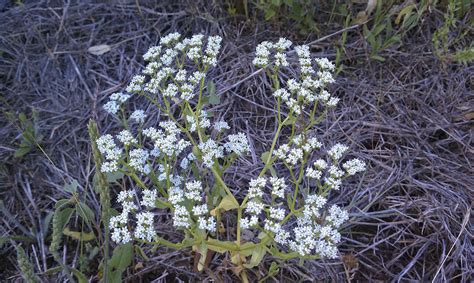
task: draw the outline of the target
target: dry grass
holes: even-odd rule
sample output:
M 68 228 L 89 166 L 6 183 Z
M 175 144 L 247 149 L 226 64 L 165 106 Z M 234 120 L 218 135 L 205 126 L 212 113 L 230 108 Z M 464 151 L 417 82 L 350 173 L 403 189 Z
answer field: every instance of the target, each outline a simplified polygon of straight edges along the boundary
M 51 8 L 41 5 L 14 8 L 3 12 L 0 32 L 2 113 L 31 112 L 34 108 L 39 114 L 38 128 L 45 137 L 41 145 L 48 157 L 39 150 L 20 158 L 13 157 L 20 134 L 17 122 L 0 119 L 1 197 L 4 204 L 0 232 L 2 236 L 23 235 L 28 239 L 14 241 L 23 246 L 40 274 L 55 265 L 48 251 L 50 236 L 49 219 L 56 200 L 70 196 L 63 188 L 65 182 L 78 179 L 82 199 L 98 211 L 99 205 L 91 185 L 93 169 L 86 125 L 90 118 L 98 120 L 102 132 L 113 131 L 115 126 L 100 108 L 109 94 L 121 89 L 142 66 L 141 54 L 163 34 L 170 32 L 220 34 L 226 39 L 220 66 L 211 73 L 219 92 L 224 96 L 222 104 L 213 109 L 228 120 L 236 130 L 247 132 L 253 144 L 253 154 L 225 176 L 237 192 L 244 192 L 245 184 L 260 168 L 254 165 L 262 151 L 262 144 L 268 145 L 274 133 L 273 121 L 274 105 L 265 90 L 269 83 L 264 75 L 257 73 L 251 64 L 252 52 L 257 42 L 282 36 L 292 37 L 291 32 L 258 22 L 228 17 L 221 7 L 194 2 L 169 1 L 153 6 L 82 4 Z M 350 31 L 344 70 L 332 88 L 342 100 L 341 105 L 315 131 L 327 145 L 339 141 L 349 144 L 358 157 L 368 161 L 369 169 L 361 181 L 353 179 L 339 192 L 333 195 L 332 202 L 349 205 L 353 221 L 345 227 L 340 261 L 307 261 L 302 267 L 295 262 L 282 263 L 275 281 L 343 281 L 352 278 L 362 281 L 452 281 L 469 282 L 473 277 L 471 208 L 473 204 L 474 179 L 472 173 L 473 150 L 472 123 L 474 67 L 442 63 L 430 51 L 431 36 L 438 19 L 434 16 L 427 19 L 397 51 L 385 51 L 385 63 L 367 63 L 365 42 L 357 29 Z M 140 269 L 130 268 L 127 274 L 128 281 L 196 281 L 213 278 L 217 281 L 237 280 L 230 270 L 229 258 L 216 256 L 208 272 L 197 274 L 192 271 L 192 255 L 190 251 L 176 251 L 159 248 Z M 20 279 L 12 240 L 3 245 L 0 280 L 13 281 Z M 340 36 L 336 35 L 313 44 L 314 54 L 334 59 L 334 44 Z M 76 265 L 80 251 L 76 241 L 64 241 L 64 256 L 68 262 Z M 171 238 L 181 237 L 171 227 L 169 217 L 162 214 L 159 231 Z M 96 44 L 110 44 L 113 50 L 101 56 L 91 55 L 86 49 Z M 251 278 L 263 277 L 272 260 L 267 258 L 265 266 L 251 271 Z M 327 34 L 338 32 L 342 27 L 326 25 Z M 156 123 L 157 112 L 149 124 Z M 44 281 L 53 280 L 43 274 Z M 97 268 L 96 260 L 89 267 Z

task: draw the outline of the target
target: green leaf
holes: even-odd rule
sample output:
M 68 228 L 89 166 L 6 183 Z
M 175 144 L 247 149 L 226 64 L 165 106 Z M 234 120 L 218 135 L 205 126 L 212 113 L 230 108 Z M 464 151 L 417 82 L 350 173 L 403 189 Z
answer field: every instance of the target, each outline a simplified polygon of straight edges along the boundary
M 237 247 L 235 243 L 230 241 L 222 241 L 214 239 L 211 238 L 206 241 L 207 245 L 207 247 L 211 250 L 221 253 L 223 253 L 230 250 L 234 250 L 238 248 Z
M 276 10 L 271 8 L 268 8 L 265 12 L 265 20 L 267 21 L 272 18 L 276 15 Z
M 72 272 L 76 278 L 79 283 L 87 283 L 88 281 L 87 277 L 81 272 L 78 270 L 74 268 L 70 268 Z
M 200 257 L 197 268 L 199 270 L 197 271 L 202 271 L 204 269 L 205 265 L 205 263 L 207 255 L 208 248 L 206 244 L 204 242 L 199 245 L 198 251 L 200 255 Z
M 71 202 L 71 200 L 69 199 L 60 199 L 62 200 L 58 200 L 55 205 L 55 209 L 58 209 L 62 207 Z
M 66 228 L 63 230 L 63 234 L 65 235 L 73 238 L 80 241 L 90 241 L 96 238 L 93 232 L 84 232 L 72 231 L 68 228 Z
M 371 55 L 370 58 L 373 59 L 378 60 L 383 62 L 384 60 L 385 62 L 385 58 L 382 57 L 378 55 Z
M 219 246 L 215 246 L 210 244 L 208 244 L 208 249 L 222 254 L 228 251 L 227 250 L 227 249 L 224 248 Z
M 218 210 L 222 209 L 225 211 L 232 210 L 230 209 L 235 209 L 239 207 L 237 203 L 234 202 L 234 198 L 232 196 L 228 195 L 224 197 L 216 208 L 210 211 L 210 213 L 212 216 L 216 216 Z
M 72 182 L 69 183 L 64 185 L 64 190 L 70 193 L 74 193 L 77 192 L 78 182 L 77 180 L 73 179 Z
M 44 273 L 45 275 L 49 275 L 54 274 L 58 272 L 62 271 L 63 267 L 59 265 L 60 266 L 58 266 L 51 268 L 47 269 Z
M 210 80 L 209 80 L 207 85 L 207 89 L 209 94 L 209 96 L 215 95 L 216 91 L 216 87 L 214 83 Z
M 110 268 L 120 272 L 120 274 L 127 269 L 127 268 L 131 263 L 132 261 L 133 247 L 132 243 L 128 243 L 126 244 L 120 245 L 115 248 L 113 252 L 113 254 L 109 262 L 109 264 Z
M 381 32 L 385 29 L 386 25 L 387 24 L 381 24 L 383 25 L 379 25 L 374 28 L 373 27 L 372 34 L 374 36 L 376 36 L 380 34 L 380 32 Z
M 266 163 L 269 157 L 270 152 L 268 151 L 264 152 L 261 154 L 261 159 L 263 163 Z
M 56 210 L 55 214 L 58 214 L 59 225 L 58 226 L 60 231 L 64 230 L 64 227 L 68 224 L 71 217 L 74 211 L 74 209 L 72 208 L 66 208 L 62 210 Z
M 296 123 L 297 119 L 297 117 L 291 117 L 289 118 L 285 121 L 284 121 L 283 125 L 292 125 Z
M 255 248 L 256 244 L 252 242 L 247 242 L 242 245 L 241 244 L 241 249 L 240 254 L 246 257 L 252 255 L 253 251 Z
M 84 203 L 82 202 L 80 202 L 76 204 L 76 209 L 77 213 L 81 216 L 82 219 L 89 223 L 95 218 L 95 215 L 91 208 Z
M 266 252 L 265 248 L 259 245 L 260 246 L 256 246 L 253 250 L 251 259 L 249 263 L 243 265 L 247 268 L 252 268 L 259 265 L 260 263 L 263 259 L 266 253 Z
M 124 177 L 124 173 L 118 171 L 116 172 L 112 172 L 106 173 L 107 182 L 112 183 L 117 181 L 123 178 Z
M 220 97 L 214 94 L 212 95 L 210 95 L 209 98 L 209 103 L 213 105 L 217 105 L 220 104 Z
M 149 261 L 149 258 L 145 253 L 142 248 L 137 245 L 135 247 L 135 252 L 146 261 Z
M 14 157 L 19 158 L 17 157 L 22 157 L 28 153 L 33 150 L 33 148 L 29 146 L 21 146 L 15 151 L 14 156 Z
M 121 277 L 122 273 L 118 271 L 112 271 L 114 272 L 109 272 L 107 276 L 107 283 L 109 283 L 122 282 Z
M 195 155 L 198 160 L 201 160 L 202 158 L 201 152 L 200 151 L 198 147 L 197 146 L 193 146 L 193 147 L 192 151 L 194 155 Z M 193 163 L 194 165 L 194 162 Z

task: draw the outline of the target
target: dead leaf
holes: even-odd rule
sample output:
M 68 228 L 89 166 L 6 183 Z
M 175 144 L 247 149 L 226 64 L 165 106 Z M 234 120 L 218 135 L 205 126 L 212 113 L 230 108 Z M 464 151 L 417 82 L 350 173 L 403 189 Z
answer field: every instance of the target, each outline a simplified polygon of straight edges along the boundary
M 96 238 L 93 232 L 84 232 L 72 231 L 68 228 L 67 227 L 63 230 L 63 234 L 67 236 L 71 237 L 77 240 L 84 241 L 90 241 Z
M 365 10 L 360 12 L 357 14 L 354 22 L 357 24 L 361 24 L 368 20 L 368 18 L 371 14 L 377 5 L 377 1 L 379 0 L 367 0 L 367 6 Z
M 88 50 L 89 53 L 96 55 L 102 55 L 110 51 L 111 49 L 112 48 L 108 45 L 106 44 L 103 44 L 99 45 L 91 46 Z
M 135 265 L 134 269 L 137 271 L 140 270 L 144 268 L 144 266 L 143 262 L 139 262 Z
M 358 269 L 359 265 L 357 258 L 351 253 L 347 253 L 349 254 L 345 254 L 342 256 L 342 260 L 343 262 L 349 270 L 353 270 Z
M 474 112 L 469 112 L 465 114 L 464 115 L 465 120 L 474 120 Z

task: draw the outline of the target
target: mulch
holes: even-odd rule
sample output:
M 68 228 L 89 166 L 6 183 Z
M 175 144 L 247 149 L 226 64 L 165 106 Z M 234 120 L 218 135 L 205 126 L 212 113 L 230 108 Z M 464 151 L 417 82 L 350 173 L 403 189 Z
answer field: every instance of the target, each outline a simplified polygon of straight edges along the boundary
M 63 276 L 42 274 L 49 268 L 56 266 L 48 250 L 51 229 L 48 220 L 58 199 L 70 197 L 63 184 L 78 179 L 80 195 L 94 210 L 99 211 L 99 203 L 91 184 L 94 170 L 87 132 L 87 120 L 96 119 L 102 133 L 118 131 L 117 124 L 101 110 L 109 94 L 123 89 L 133 75 L 143 68 L 142 54 L 163 35 L 176 30 L 188 36 L 193 33 L 218 34 L 225 38 L 219 66 L 210 73 L 223 102 L 211 110 L 228 120 L 234 130 L 247 132 L 253 145 L 254 153 L 229 170 L 225 177 L 239 196 L 245 192 L 245 186 L 261 167 L 253 165 L 274 135 L 274 103 L 268 92 L 269 80 L 252 66 L 252 54 L 258 42 L 285 36 L 297 42 L 312 42 L 313 54 L 334 60 L 342 26 L 321 23 L 326 37 L 321 40 L 315 35 L 303 40 L 283 24 L 266 23 L 255 18 L 247 20 L 242 16 L 229 16 L 224 8 L 211 1 L 153 1 L 137 6 L 134 1 L 111 1 L 107 4 L 94 3 L 51 5 L 42 3 L 15 6 L 3 11 L 0 32 L 0 82 L 2 118 L 0 122 L 0 197 L 3 201 L 0 231 L 2 236 L 27 235 L 29 240 L 15 242 L 24 247 L 36 269 L 45 282 Z M 331 90 L 341 98 L 340 104 L 314 131 L 326 146 L 340 141 L 349 145 L 354 155 L 368 162 L 368 169 L 363 176 L 349 179 L 341 190 L 331 195 L 331 202 L 347 206 L 350 210 L 351 222 L 343 228 L 340 260 L 305 261 L 301 266 L 298 261 L 282 262 L 275 279 L 281 281 L 403 281 L 468 282 L 473 279 L 471 210 L 473 205 L 473 98 L 474 66 L 444 61 L 433 55 L 431 36 L 443 17 L 433 12 L 398 47 L 383 51 L 386 62 L 369 61 L 367 45 L 359 27 L 349 30 L 342 70 Z M 161 247 L 145 261 L 138 261 L 125 274 L 128 281 L 158 282 L 215 280 L 220 281 L 238 280 L 231 271 L 230 259 L 217 254 L 205 273 L 193 273 L 193 254 L 189 251 L 175 251 Z M 10 118 L 25 112 L 29 118 L 33 112 L 37 113 L 36 127 L 44 137 L 40 148 L 20 158 L 12 156 L 21 140 L 19 121 Z M 1 250 L 0 281 L 20 280 L 13 242 L 5 242 Z M 76 241 L 63 239 L 67 263 L 76 265 L 81 251 Z M 172 227 L 169 218 L 164 214 L 157 230 L 172 239 L 182 237 Z M 250 278 L 263 278 L 273 260 L 266 257 L 262 266 L 250 270 Z M 112 49 L 102 55 L 90 54 L 88 48 L 105 43 Z M 92 271 L 97 269 L 97 258 L 89 263 Z M 138 99 L 131 103 L 148 107 Z M 88 273 L 96 281 L 97 271 Z M 472 31 L 466 38 L 472 42 Z M 150 120 L 156 122 L 157 112 Z

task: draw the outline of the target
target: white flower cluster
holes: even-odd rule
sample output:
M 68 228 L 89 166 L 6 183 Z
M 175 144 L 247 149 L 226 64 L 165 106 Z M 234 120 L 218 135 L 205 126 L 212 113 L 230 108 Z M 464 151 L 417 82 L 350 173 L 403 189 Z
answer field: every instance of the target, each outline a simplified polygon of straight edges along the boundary
M 297 164 L 302 161 L 305 154 L 309 154 L 313 151 L 317 149 L 321 148 L 322 144 L 318 140 L 317 138 L 313 137 L 305 139 L 302 135 L 297 135 L 290 144 L 282 144 L 278 149 L 273 152 L 273 155 L 282 160 L 289 165 L 295 166 Z
M 250 151 L 249 140 L 243 132 L 227 135 L 222 134 L 231 127 L 222 119 L 213 123 L 201 104 L 192 102 L 197 93 L 201 94 L 209 68 L 216 65 L 222 39 L 217 36 L 206 37 L 200 33 L 184 40 L 178 32 L 162 37 L 158 46 L 151 47 L 144 56 L 147 65 L 141 74 L 134 77 L 126 89 L 127 93 L 145 95 L 148 100 L 151 93 L 160 96 L 151 103 L 164 104 L 162 110 L 169 116 L 169 120 L 160 122 L 157 127 L 142 129 L 146 116 L 144 110 L 135 110 L 129 117 L 135 124 L 136 133 L 130 129 L 121 130 L 116 136 L 105 135 L 96 140 L 99 149 L 105 160 L 100 168 L 101 172 L 115 172 L 123 165 L 121 170 L 135 178 L 138 171 L 145 180 L 140 185 L 144 190 L 125 190 L 119 193 L 117 200 L 122 208 L 119 215 L 111 217 L 110 224 L 112 240 L 118 243 L 126 243 L 135 239 L 147 242 L 157 241 L 153 210 L 157 208 L 157 202 L 171 208 L 173 225 L 178 229 L 187 229 L 190 235 L 217 232 L 216 218 L 210 214 L 212 207 L 206 194 L 216 176 L 209 178 L 208 174 L 221 174 L 235 158 Z M 358 159 L 347 160 L 340 166 L 341 160 L 348 149 L 346 145 L 336 144 L 327 151 L 328 158 L 317 160 L 304 167 L 312 152 L 323 147 L 319 140 L 305 132 L 295 136 L 292 130 L 292 138 L 270 153 L 270 160 L 281 159 L 286 167 L 300 167 L 300 176 L 291 174 L 292 181 L 277 176 L 274 168 L 270 166 L 272 176 L 267 178 L 262 170 L 261 176 L 250 180 L 242 218 L 239 224 L 241 228 L 262 230 L 279 245 L 302 256 L 315 254 L 328 258 L 335 258 L 338 253 L 336 245 L 342 240 L 338 230 L 348 219 L 348 213 L 337 205 L 328 206 L 326 197 L 329 191 L 340 187 L 344 178 L 365 170 L 366 164 Z M 295 50 L 299 60 L 300 78 L 287 80 L 283 87 L 274 91 L 273 95 L 290 110 L 287 119 L 302 114 L 308 104 L 321 105 L 328 108 L 336 105 L 340 99 L 331 96 L 325 88 L 334 81 L 333 74 L 335 66 L 326 58 L 312 60 L 309 46 L 296 46 Z M 270 71 L 277 72 L 279 68 L 289 66 L 287 53 L 293 42 L 281 37 L 277 42 L 262 42 L 257 48 L 254 64 L 260 67 L 270 67 Z M 129 98 L 130 94 L 114 93 L 104 108 L 115 115 Z M 297 197 L 292 196 L 298 189 L 290 191 L 289 184 L 304 186 Z M 317 193 L 309 192 L 315 183 L 318 188 Z M 114 139 L 123 144 L 123 149 L 117 146 Z M 162 196 L 155 187 L 164 188 Z M 169 102 L 184 103 L 177 107 Z M 180 109 L 182 115 L 174 116 Z
M 176 124 L 172 121 L 159 122 L 159 126 L 163 129 L 157 129 L 153 127 L 148 128 L 143 130 L 143 134 L 154 142 L 155 150 L 154 154 L 158 156 L 162 154 L 169 156 L 177 156 L 187 148 L 191 143 L 184 139 L 180 138 L 181 131 Z
M 275 235 L 274 238 L 275 242 L 282 245 L 286 245 L 290 236 L 289 232 L 285 230 L 279 222 L 283 220 L 284 219 L 286 215 L 286 211 L 282 208 L 278 208 L 270 207 L 269 210 L 269 218 L 264 220 L 264 229 L 268 231 L 273 233 Z
M 345 172 L 338 167 L 339 161 L 342 157 L 344 153 L 348 150 L 348 147 L 342 144 L 337 143 L 328 150 L 327 153 L 331 158 L 333 164 L 329 165 L 326 160 L 320 159 L 316 160 L 314 163 L 306 168 L 306 177 L 310 179 L 321 181 L 324 174 L 326 176 L 324 179 L 324 185 L 331 189 L 338 190 L 342 183 L 342 178 L 346 176 L 354 175 L 359 172 L 365 171 L 366 167 L 365 163 L 358 159 L 353 159 L 345 162 L 342 167 L 345 169 Z M 327 173 L 323 172 L 327 169 Z
M 137 171 L 145 174 L 149 174 L 151 171 L 151 167 L 147 162 L 147 161 L 149 157 L 149 153 L 147 150 L 138 148 L 134 149 L 129 152 L 129 158 L 130 156 L 129 164 L 133 169 Z
M 144 123 L 144 121 L 146 117 L 144 110 L 140 110 L 136 110 L 130 115 L 130 119 L 134 120 L 136 123 L 140 123 L 140 124 Z
M 273 43 L 268 41 L 265 41 L 259 44 L 256 49 L 256 56 L 254 60 L 253 59 L 253 64 L 259 67 L 264 68 L 271 65 L 270 58 L 272 51 L 275 51 L 274 56 L 274 60 L 273 65 L 277 67 L 286 67 L 290 65 L 287 60 L 287 56 L 285 53 L 286 50 L 291 47 L 292 43 L 291 41 L 285 38 L 280 38 L 277 42 Z
M 221 132 L 225 130 L 230 129 L 230 128 L 227 122 L 223 121 L 216 121 L 218 122 L 214 122 L 213 128 L 218 132 Z
M 349 219 L 346 211 L 333 204 L 326 212 L 325 207 L 327 203 L 327 199 L 320 195 L 314 194 L 304 197 L 304 205 L 301 212 L 296 215 L 297 224 L 292 228 L 284 228 L 282 222 L 287 217 L 288 213 L 281 202 L 268 206 L 268 216 L 263 222 L 264 224 L 263 229 L 269 233 L 273 233 L 273 238 L 275 242 L 303 256 L 315 254 L 328 258 L 336 258 L 338 250 L 336 246 L 340 241 L 341 237 L 338 228 Z M 259 224 L 259 219 L 266 206 L 262 200 L 264 194 L 264 190 L 267 180 L 263 177 L 250 180 L 248 194 L 249 200 L 244 211 L 247 216 L 241 218 L 240 226 L 244 229 L 249 229 Z M 272 195 L 278 198 L 283 198 L 285 185 L 284 179 L 275 177 L 271 177 L 270 182 L 272 186 Z M 314 166 L 318 168 L 323 168 L 326 164 L 322 161 L 317 161 Z
M 206 74 L 200 70 L 207 70 L 209 67 L 217 65 L 217 57 L 220 51 L 222 38 L 218 36 L 211 36 L 207 37 L 207 46 L 205 43 L 206 37 L 201 34 L 196 34 L 191 37 L 180 40 L 181 36 L 179 33 L 173 33 L 163 37 L 160 41 L 160 45 L 151 47 L 144 56 L 145 61 L 149 62 L 146 66 L 143 72 L 149 79 L 142 75 L 135 76 L 127 89 L 128 92 L 137 93 L 144 91 L 154 94 L 162 93 L 163 97 L 176 98 L 186 101 L 192 100 L 196 94 L 194 90 L 205 78 Z M 199 70 L 186 70 L 184 66 L 189 66 L 183 62 L 187 59 Z
M 129 242 L 132 240 L 132 234 L 134 238 L 150 242 L 155 238 L 156 233 L 153 220 L 154 216 L 152 212 L 148 211 L 142 211 L 136 214 L 136 225 L 133 233 L 129 229 L 130 223 L 129 218 L 138 211 L 139 207 L 135 204 L 134 200 L 136 192 L 129 190 L 124 190 L 119 193 L 116 200 L 121 204 L 122 210 L 119 215 L 111 217 L 109 222 L 111 231 L 111 237 L 114 242 L 121 244 Z M 140 205 L 146 207 L 144 208 L 152 209 L 156 207 L 157 192 L 153 189 L 145 189 L 142 198 Z
M 296 46 L 295 49 L 299 59 L 300 69 L 302 76 L 307 76 L 311 75 L 315 73 L 313 66 L 312 68 L 311 56 L 309 46 L 305 45 L 301 45 L 303 46 Z
M 116 145 L 112 135 L 108 134 L 102 136 L 95 141 L 101 154 L 105 157 L 106 161 L 103 162 L 100 169 L 102 173 L 107 173 L 114 172 L 118 170 L 118 165 L 120 157 L 121 159 L 122 150 Z
M 201 111 L 198 121 L 196 121 L 195 117 L 190 115 L 188 115 L 186 116 L 186 120 L 189 124 L 189 131 L 192 132 L 196 132 L 198 128 L 201 129 L 205 129 L 210 127 L 211 126 L 211 122 L 210 121 L 207 117 L 207 112 L 205 111 Z
M 272 177 L 270 179 L 271 186 L 272 184 L 271 194 L 275 197 L 284 198 L 284 192 L 286 188 L 286 186 L 284 178 Z
M 335 161 L 338 161 L 349 148 L 345 145 L 338 143 L 331 147 L 332 148 L 328 151 L 328 155 Z
M 121 93 L 114 93 L 108 98 L 110 99 L 103 107 L 105 111 L 111 114 L 116 114 L 120 108 L 121 105 L 127 101 L 130 97 L 130 95 Z
M 195 156 L 192 152 L 187 155 L 187 156 L 182 159 L 180 163 L 180 167 L 184 170 L 186 170 L 188 167 L 190 162 L 191 162 L 197 159 L 196 158 Z
M 154 189 L 147 189 L 143 191 L 142 201 L 140 203 L 141 205 L 149 208 L 153 208 L 156 206 L 155 203 L 157 199 L 157 191 Z
M 127 130 L 123 130 L 117 135 L 117 139 L 125 145 L 128 146 L 134 143 L 138 143 L 137 139 L 133 137 L 133 135 Z
M 355 175 L 356 173 L 365 171 L 366 167 L 365 163 L 362 161 L 356 158 L 345 162 L 343 165 L 343 167 L 349 175 Z
M 228 135 L 228 142 L 225 143 L 224 146 L 228 153 L 234 153 L 238 155 L 241 155 L 250 151 L 250 149 L 247 137 L 244 133 L 239 133 L 232 135 Z
M 247 229 L 254 226 L 258 223 L 258 218 L 259 214 L 263 211 L 264 207 L 262 200 L 263 195 L 267 180 L 262 177 L 258 177 L 260 178 L 250 180 L 248 194 L 249 200 L 246 205 L 245 211 L 249 216 L 241 218 L 240 226 L 244 229 Z
M 193 221 L 193 215 L 196 219 L 197 227 L 205 231 L 212 232 L 216 232 L 216 221 L 214 217 L 209 215 L 208 207 L 206 203 L 202 203 L 203 195 L 202 183 L 199 181 L 186 182 L 183 189 L 177 186 L 171 188 L 168 200 L 172 205 L 174 209 L 173 220 L 173 225 L 177 228 L 185 229 L 190 228 Z M 191 210 L 189 211 L 185 203 L 190 201 L 193 205 Z
M 314 61 L 318 67 L 318 72 L 314 70 L 309 46 L 303 45 L 301 46 L 295 46 L 295 50 L 298 56 L 300 68 L 300 80 L 290 79 L 286 82 L 286 87 L 277 89 L 273 94 L 276 98 L 280 99 L 290 109 L 291 113 L 297 116 L 303 112 L 305 105 L 313 103 L 320 100 L 325 107 L 334 107 L 338 104 L 339 99 L 330 95 L 325 89 L 326 86 L 334 82 L 333 73 L 336 67 L 326 58 L 318 58 Z M 282 52 L 291 46 L 291 42 L 281 38 L 277 43 L 273 43 L 266 41 L 257 46 L 256 52 L 256 56 L 253 62 L 257 67 L 266 67 L 270 65 L 269 58 L 273 49 L 277 49 L 274 66 L 288 66 L 286 55 Z
M 306 176 L 311 179 L 313 179 L 320 180 L 322 176 L 323 172 L 323 170 L 327 168 L 327 163 L 326 161 L 322 159 L 319 159 L 315 161 L 312 166 L 307 167 L 306 172 Z
M 205 142 L 201 142 L 198 146 L 202 153 L 202 157 L 203 165 L 208 168 L 212 168 L 216 159 L 223 158 L 224 156 L 224 148 L 223 146 L 219 146 L 216 141 L 211 138 L 210 138 Z
M 348 215 L 346 211 L 333 204 L 329 209 L 329 215 L 322 219 L 324 208 L 327 202 L 326 198 L 319 195 L 308 195 L 303 210 L 302 214 L 297 217 L 297 225 L 293 228 L 292 235 L 287 242 L 288 248 L 298 253 L 303 256 L 312 254 L 316 254 L 326 258 L 336 258 L 338 250 L 336 245 L 340 242 L 341 236 L 337 229 L 348 220 Z M 321 222 L 325 219 L 324 223 Z
M 136 238 L 144 240 L 150 242 L 153 240 L 156 235 L 156 230 L 155 232 L 153 218 L 154 217 L 153 213 L 149 212 L 142 212 L 137 215 L 137 224 L 135 230 L 134 235 Z
M 125 190 L 120 192 L 117 198 L 118 202 L 122 205 L 122 211 L 119 215 L 111 217 L 110 220 L 111 237 L 114 242 L 119 243 L 126 243 L 132 241 L 132 236 L 129 229 L 128 230 L 129 215 L 137 210 L 137 206 L 133 202 L 134 195 L 132 191 L 127 191 Z

